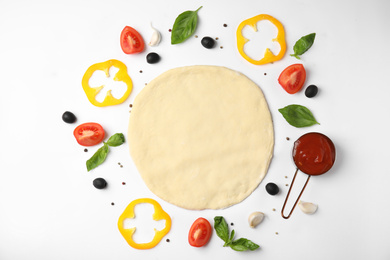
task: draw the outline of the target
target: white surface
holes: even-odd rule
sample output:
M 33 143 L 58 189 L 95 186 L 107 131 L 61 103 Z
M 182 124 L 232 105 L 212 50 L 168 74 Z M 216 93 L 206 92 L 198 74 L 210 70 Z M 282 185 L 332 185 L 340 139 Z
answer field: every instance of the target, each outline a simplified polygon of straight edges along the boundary
M 389 1 L 220 1 L 113 1 L 0 1 L 0 67 L 1 83 L 0 106 L 1 137 L 0 162 L 0 259 L 200 259 L 239 259 L 368 259 L 389 259 L 390 215 L 388 200 L 390 196 L 388 163 L 390 142 L 388 117 L 390 88 L 387 78 L 389 71 Z M 117 132 L 127 133 L 129 105 L 145 83 L 170 68 L 195 64 L 222 65 L 244 73 L 261 87 L 269 103 L 275 126 L 275 144 L 274 157 L 267 176 L 251 196 L 241 203 L 224 210 L 190 211 L 175 207 L 157 198 L 146 188 L 132 162 L 126 145 L 112 149 L 105 163 L 88 174 L 84 163 L 98 147 L 89 148 L 86 154 L 71 134 L 76 125 L 90 120 L 101 123 L 109 136 Z M 294 139 L 309 131 L 319 131 L 329 136 L 336 144 L 337 158 L 335 166 L 328 174 L 312 177 L 301 200 L 317 203 L 320 209 L 313 215 L 305 215 L 297 208 L 289 220 L 282 219 L 280 211 L 295 168 L 290 156 Z M 118 217 L 131 200 L 143 197 L 156 198 L 173 219 L 172 229 L 167 236 L 171 242 L 162 241 L 155 249 L 138 251 L 128 246 L 116 227 Z M 286 31 L 288 51 L 281 61 L 269 65 L 255 66 L 246 62 L 238 53 L 235 46 L 235 31 L 240 21 L 262 13 L 273 15 L 283 23 Z M 99 108 L 90 104 L 81 87 L 81 79 L 88 66 L 113 58 L 125 63 L 134 82 L 134 89 L 129 99 L 120 106 Z M 191 248 L 187 242 L 187 232 L 193 221 L 201 216 L 212 222 L 215 215 L 223 215 L 229 223 L 233 222 L 237 237 L 246 237 L 259 244 L 261 249 L 254 252 L 238 252 L 222 247 L 223 242 L 214 234 L 206 248 Z M 312 31 L 318 33 L 314 45 L 301 59 L 308 72 L 307 84 L 316 84 L 320 89 L 318 97 L 307 99 L 302 92 L 290 96 L 277 84 L 277 77 L 286 66 L 300 61 L 288 56 L 296 40 Z M 138 55 L 125 55 L 119 47 L 119 35 L 125 24 L 135 27 L 148 43 L 151 34 L 150 21 L 163 35 L 161 44 Z M 186 10 L 194 10 L 202 5 L 196 35 L 181 45 L 170 46 L 170 29 L 177 15 Z M 311 109 L 321 125 L 300 129 L 289 126 L 276 110 L 292 103 L 304 105 Z M 252 211 L 263 211 L 267 217 L 255 230 L 248 227 L 247 218 Z M 200 45 L 200 38 L 206 36 L 219 37 L 217 49 L 207 50 Z M 264 191 L 265 183 L 276 182 L 283 191 L 273 198 Z M 145 57 L 149 51 L 157 51 L 163 57 L 160 63 L 154 65 L 146 64 Z M 71 126 L 61 121 L 61 114 L 67 110 L 74 112 L 79 121 Z M 110 184 L 106 190 L 97 190 L 92 185 L 92 179 L 103 176 Z M 299 174 L 301 182 L 305 174 Z

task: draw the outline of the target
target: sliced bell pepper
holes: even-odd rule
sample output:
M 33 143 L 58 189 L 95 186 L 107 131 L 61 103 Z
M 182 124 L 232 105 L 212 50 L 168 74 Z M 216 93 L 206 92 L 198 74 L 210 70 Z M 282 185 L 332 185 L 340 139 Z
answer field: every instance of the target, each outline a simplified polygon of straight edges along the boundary
M 127 68 L 125 64 L 117 60 L 112 59 L 107 61 L 95 64 L 90 66 L 85 73 L 82 79 L 82 86 L 87 96 L 89 101 L 94 105 L 100 107 L 115 105 L 119 104 L 123 102 L 127 99 L 131 92 L 133 86 L 132 81 L 127 72 Z M 104 85 L 97 87 L 92 87 L 89 85 L 89 81 L 95 71 L 100 70 L 104 71 L 107 77 L 109 77 L 109 69 L 113 66 L 119 69 L 112 80 L 124 82 L 127 86 L 127 91 L 118 99 L 112 96 L 111 90 L 107 91 L 106 96 L 102 103 L 96 100 L 96 95 L 103 89 Z
M 118 223 L 118 227 L 120 232 L 130 246 L 136 249 L 149 249 L 155 247 L 170 230 L 171 226 L 171 219 L 169 215 L 164 211 L 158 202 L 152 199 L 148 198 L 142 198 L 133 201 L 129 204 L 119 218 Z M 132 237 L 137 228 L 135 227 L 129 229 L 125 229 L 123 225 L 125 219 L 131 219 L 135 217 L 134 208 L 136 205 L 141 203 L 148 203 L 153 205 L 154 209 L 153 220 L 165 220 L 165 225 L 164 229 L 160 230 L 154 229 L 155 235 L 152 241 L 147 243 L 136 243 Z
M 271 16 L 266 14 L 261 14 L 243 21 L 239 25 L 236 33 L 237 37 L 237 45 L 239 53 L 248 61 L 253 64 L 257 65 L 261 65 L 272 62 L 280 60 L 284 55 L 286 51 L 285 31 L 282 24 L 278 20 Z M 274 24 L 277 27 L 278 31 L 277 37 L 271 40 L 278 43 L 279 43 L 281 49 L 277 55 L 275 55 L 271 52 L 269 48 L 266 48 L 263 58 L 259 60 L 255 60 L 250 57 L 246 54 L 244 50 L 244 45 L 250 40 L 245 38 L 242 34 L 242 29 L 247 25 L 251 27 L 257 33 L 257 22 L 263 20 L 267 20 Z

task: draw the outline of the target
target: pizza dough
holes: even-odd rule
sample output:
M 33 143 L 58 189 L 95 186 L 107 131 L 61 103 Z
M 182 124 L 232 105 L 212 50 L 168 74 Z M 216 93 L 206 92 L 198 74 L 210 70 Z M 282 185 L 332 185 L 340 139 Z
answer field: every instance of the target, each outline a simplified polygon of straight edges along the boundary
M 263 179 L 267 171 L 273 154 L 274 136 L 272 119 L 265 99 L 262 92 L 258 86 L 241 73 L 223 67 L 213 66 L 189 66 L 169 70 L 151 81 L 137 96 L 134 101 L 129 121 L 128 138 L 130 146 L 130 153 L 137 168 L 148 188 L 161 199 L 183 208 L 196 210 L 225 208 L 240 202 L 252 193 Z

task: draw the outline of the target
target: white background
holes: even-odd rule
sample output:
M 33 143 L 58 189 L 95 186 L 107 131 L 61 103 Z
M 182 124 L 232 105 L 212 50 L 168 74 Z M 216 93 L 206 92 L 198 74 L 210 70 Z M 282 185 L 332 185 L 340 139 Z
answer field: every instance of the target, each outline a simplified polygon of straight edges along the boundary
M 211 259 L 217 257 L 227 259 L 390 259 L 390 219 L 389 135 L 390 89 L 388 77 L 390 71 L 389 32 L 389 1 L 287 1 L 173 1 L 74 1 L 1 1 L 0 6 L 0 210 L 0 260 L 37 259 Z M 268 174 L 253 194 L 241 203 L 223 210 L 188 211 L 162 201 L 146 188 L 130 157 L 127 144 L 112 149 L 105 163 L 91 172 L 86 171 L 85 162 L 100 146 L 90 147 L 87 153 L 75 140 L 72 133 L 77 125 L 86 122 L 99 122 L 109 136 L 120 131 L 126 135 L 131 103 L 147 82 L 170 68 L 200 64 L 221 65 L 244 73 L 261 87 L 268 101 L 275 127 L 275 143 L 274 156 Z M 291 156 L 293 141 L 303 134 L 312 131 L 323 132 L 335 142 L 338 158 L 331 171 L 321 176 L 312 177 L 301 199 L 320 205 L 317 214 L 306 215 L 297 209 L 289 220 L 282 219 L 280 211 L 295 169 Z M 272 15 L 284 24 L 288 51 L 281 61 L 261 66 L 251 65 L 240 56 L 235 45 L 235 31 L 241 21 L 262 13 Z M 172 229 L 159 245 L 150 250 L 140 251 L 129 247 L 117 229 L 117 218 L 131 201 L 143 197 L 155 198 L 172 217 Z M 134 85 L 133 93 L 123 104 L 112 107 L 98 108 L 89 103 L 81 86 L 81 78 L 89 65 L 116 58 L 126 64 Z M 214 233 L 208 245 L 202 249 L 188 246 L 187 234 L 192 222 L 199 217 L 207 218 L 212 224 L 216 215 L 224 216 L 228 223 L 233 222 L 237 237 L 247 237 L 262 247 L 255 252 L 238 252 L 222 247 L 223 243 Z M 276 81 L 280 73 L 288 64 L 303 63 L 307 71 L 306 85 L 315 84 L 321 89 L 315 98 L 307 99 L 302 91 L 294 95 L 287 94 Z M 150 22 L 162 33 L 163 40 L 158 47 L 147 47 L 143 54 L 125 55 L 119 46 L 119 36 L 124 26 L 128 25 L 138 29 L 147 44 L 151 35 Z M 180 13 L 200 6 L 199 23 L 194 37 L 179 45 L 171 46 L 169 30 Z M 298 129 L 287 124 L 277 109 L 290 104 L 301 104 L 310 108 L 320 125 Z M 312 31 L 317 33 L 314 45 L 299 61 L 289 55 L 296 40 Z M 250 229 L 246 219 L 252 211 L 263 211 L 267 218 L 255 229 Z M 217 47 L 208 51 L 199 44 L 203 36 L 218 37 Z M 278 196 L 268 196 L 264 187 L 267 182 L 276 182 L 282 190 Z M 149 51 L 158 52 L 163 59 L 158 64 L 150 65 L 144 59 Z M 95 177 L 104 177 L 109 184 L 106 190 L 96 190 L 91 184 Z M 76 114 L 78 121 L 71 125 L 63 122 L 60 115 L 67 110 Z M 146 230 L 138 241 L 153 236 L 153 230 Z M 297 186 L 305 180 L 305 174 L 299 173 Z M 139 208 L 140 214 L 149 215 L 148 207 Z

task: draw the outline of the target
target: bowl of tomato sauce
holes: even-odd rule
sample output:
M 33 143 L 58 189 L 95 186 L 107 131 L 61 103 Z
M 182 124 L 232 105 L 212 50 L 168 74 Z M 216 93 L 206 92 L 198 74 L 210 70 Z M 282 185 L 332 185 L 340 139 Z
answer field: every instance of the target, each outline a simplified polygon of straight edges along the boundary
M 323 134 L 314 132 L 310 132 L 301 136 L 301 137 L 294 142 L 292 154 L 294 162 L 298 169 L 303 172 L 310 175 L 320 175 L 325 173 L 331 169 L 334 164 L 336 158 L 336 154 L 335 147 L 333 143 L 330 138 Z
M 294 142 L 292 153 L 293 160 L 297 168 L 293 178 L 281 211 L 283 218 L 288 219 L 294 210 L 302 194 L 306 187 L 311 176 L 321 175 L 329 171 L 335 163 L 336 155 L 335 146 L 330 138 L 323 134 L 315 132 L 311 132 L 303 135 Z M 288 199 L 296 177 L 299 170 L 308 175 L 308 177 L 302 189 L 289 214 L 285 216 L 284 212 L 286 205 Z

